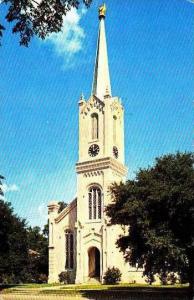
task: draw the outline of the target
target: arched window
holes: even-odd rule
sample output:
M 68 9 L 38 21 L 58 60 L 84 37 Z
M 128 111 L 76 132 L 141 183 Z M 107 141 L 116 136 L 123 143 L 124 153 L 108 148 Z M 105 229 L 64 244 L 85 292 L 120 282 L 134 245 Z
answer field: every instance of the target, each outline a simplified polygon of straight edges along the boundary
M 96 187 L 91 187 L 89 190 L 88 196 L 89 206 L 89 219 L 101 219 L 102 209 L 102 194 L 100 188 Z
M 99 116 L 95 113 L 91 115 L 92 127 L 91 125 L 92 131 L 92 139 L 98 139 L 99 132 L 98 132 L 99 130 L 98 117 Z
M 66 259 L 65 268 L 68 269 L 73 269 L 74 265 L 74 237 L 72 231 L 68 230 L 66 230 L 65 233 L 65 245 Z
M 113 142 L 116 143 L 117 139 L 117 117 L 115 116 L 113 116 Z

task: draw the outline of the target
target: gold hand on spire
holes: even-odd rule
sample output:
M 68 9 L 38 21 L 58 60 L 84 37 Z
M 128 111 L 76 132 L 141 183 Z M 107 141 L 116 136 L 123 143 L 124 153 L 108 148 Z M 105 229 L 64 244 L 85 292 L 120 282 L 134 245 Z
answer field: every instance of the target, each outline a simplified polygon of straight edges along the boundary
M 99 7 L 99 18 L 103 17 L 104 18 L 105 18 L 106 12 L 106 7 L 105 3 Z

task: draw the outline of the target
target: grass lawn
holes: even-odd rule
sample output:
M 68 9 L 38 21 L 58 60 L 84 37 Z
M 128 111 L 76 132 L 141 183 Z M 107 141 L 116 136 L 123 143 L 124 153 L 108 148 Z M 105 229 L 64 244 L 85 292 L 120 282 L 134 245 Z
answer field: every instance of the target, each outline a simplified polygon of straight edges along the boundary
M 4 286 L 4 287 L 9 288 L 16 287 L 14 288 L 26 289 L 30 289 L 45 288 L 61 286 L 61 284 L 59 283 L 51 283 L 53 284 L 49 283 L 51 284 L 47 283 L 40 283 L 42 284 L 34 283 L 30 283 L 28 284 L 12 284 Z M 0 286 L 1 288 L 1 284 Z
M 24 284 L 12 285 L 0 286 L 0 289 L 7 293 L 19 292 L 23 292 L 27 293 L 29 291 L 31 294 L 33 291 L 47 294 L 54 293 L 59 294 L 76 292 L 83 291 L 89 291 L 93 290 L 98 291 L 115 291 L 113 290 L 122 291 L 147 291 L 151 290 L 156 292 L 160 290 L 165 291 L 165 290 L 172 291 L 184 291 L 188 290 L 188 284 L 166 285 L 158 285 L 138 284 L 130 284 L 126 283 L 113 285 L 97 284 L 68 284 L 66 285 L 57 283 L 55 284 L 48 284 Z
M 190 296 L 189 292 L 188 285 L 178 285 L 170 286 L 154 285 L 152 286 L 144 284 L 119 284 L 115 285 L 89 284 L 73 284 L 69 285 L 59 284 L 23 284 L 21 285 L 12 285 L 4 287 L 4 288 L 0 286 L 0 295 L 2 294 L 2 299 L 8 300 L 30 300 L 34 299 L 39 300 L 59 300 L 63 299 L 69 300 L 73 300 L 77 299 L 82 300 L 90 299 L 107 300 L 116 300 L 120 299 L 125 300 L 149 300 L 153 299 L 162 300 L 189 300 Z
M 164 285 L 153 285 L 151 286 L 147 284 L 132 284 L 124 283 L 122 284 L 109 285 L 103 284 L 94 284 L 96 285 L 88 284 L 90 285 L 84 284 L 66 285 L 62 285 L 60 289 L 61 290 L 104 290 L 113 289 L 118 290 L 135 289 L 144 288 L 149 289 L 151 288 L 156 289 L 160 288 L 169 289 L 181 289 L 186 288 L 189 286 L 187 285 Z

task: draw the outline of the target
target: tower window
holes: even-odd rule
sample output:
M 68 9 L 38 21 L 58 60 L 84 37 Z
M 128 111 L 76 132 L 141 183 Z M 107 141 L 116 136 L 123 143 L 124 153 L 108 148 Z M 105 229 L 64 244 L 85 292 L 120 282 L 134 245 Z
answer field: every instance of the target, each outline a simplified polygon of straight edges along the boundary
M 96 187 L 91 187 L 89 190 L 88 198 L 89 204 L 89 219 L 101 219 L 102 203 L 102 194 L 100 188 Z
M 92 124 L 91 128 L 92 126 L 92 139 L 98 139 L 99 134 L 98 130 L 99 132 L 99 126 L 98 122 L 99 124 L 98 119 L 98 114 L 95 113 L 91 115 Z
M 113 116 L 113 142 L 116 143 L 117 139 L 117 117 L 115 116 Z
M 74 239 L 72 231 L 68 230 L 66 230 L 65 233 L 65 245 L 66 259 L 65 268 L 68 269 L 73 269 L 74 265 Z

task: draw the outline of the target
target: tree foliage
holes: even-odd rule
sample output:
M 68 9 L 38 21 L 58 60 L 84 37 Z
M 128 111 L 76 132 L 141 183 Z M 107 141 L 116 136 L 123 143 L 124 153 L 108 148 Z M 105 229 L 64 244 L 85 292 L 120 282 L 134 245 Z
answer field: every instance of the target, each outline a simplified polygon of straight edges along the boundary
M 60 31 L 62 27 L 63 23 L 63 18 L 72 7 L 78 9 L 81 3 L 84 3 L 85 7 L 89 7 L 91 3 L 91 0 L 32 0 L 3 0 L 0 5 L 5 4 L 7 9 L 7 13 L 5 17 L 6 21 L 13 24 L 12 27 L 12 32 L 20 34 L 20 44 L 27 47 L 30 41 L 33 36 L 37 36 L 42 39 L 43 39 L 51 33 Z M 1 38 L 6 27 L 1 24 L 0 23 L 0 38 Z
M 0 282 L 5 284 L 9 283 L 32 282 L 39 282 L 46 281 L 48 274 L 48 225 L 45 225 L 42 233 L 40 227 L 28 227 L 26 221 L 17 216 L 14 212 L 10 202 L 6 202 L 2 199 L 0 199 Z M 6 178 L 0 175 L 0 195 L 3 196 L 2 180 Z
M 115 201 L 107 207 L 107 213 L 110 218 L 111 224 L 118 224 L 123 225 L 126 229 L 126 233 L 119 237 L 117 243 L 119 247 L 124 253 L 125 259 L 131 264 L 140 268 L 144 268 L 144 274 L 150 283 L 154 281 L 154 275 L 159 274 L 160 278 L 164 279 L 172 272 L 178 274 L 182 281 L 189 281 L 193 288 L 194 278 L 194 171 L 193 167 L 194 157 L 191 153 L 178 153 L 157 158 L 154 166 L 147 169 L 141 169 L 137 174 L 135 180 L 129 180 L 125 183 L 115 184 L 111 187 L 111 193 Z
M 59 203 L 58 201 L 59 207 L 58 213 L 59 213 L 65 208 L 69 205 L 68 204 L 62 201 L 60 201 Z
M 7 283 L 15 282 L 16 283 L 27 280 L 27 274 L 28 254 L 27 239 L 26 224 L 25 220 L 21 219 L 13 213 L 13 209 L 10 203 L 5 202 L 2 200 L 0 200 L 0 282 Z
M 31 281 L 40 282 L 43 280 L 41 279 L 44 274 L 44 278 L 49 275 L 48 274 L 48 235 L 43 233 L 47 230 L 43 230 L 43 232 L 42 232 L 40 227 L 37 226 L 33 227 L 29 227 L 27 230 L 27 239 L 29 255 L 28 269 L 31 276 Z M 45 227 L 46 229 L 46 224 Z
M 0 196 L 3 196 L 4 195 L 3 191 L 3 187 L 2 180 L 6 179 L 1 175 L 0 176 Z

